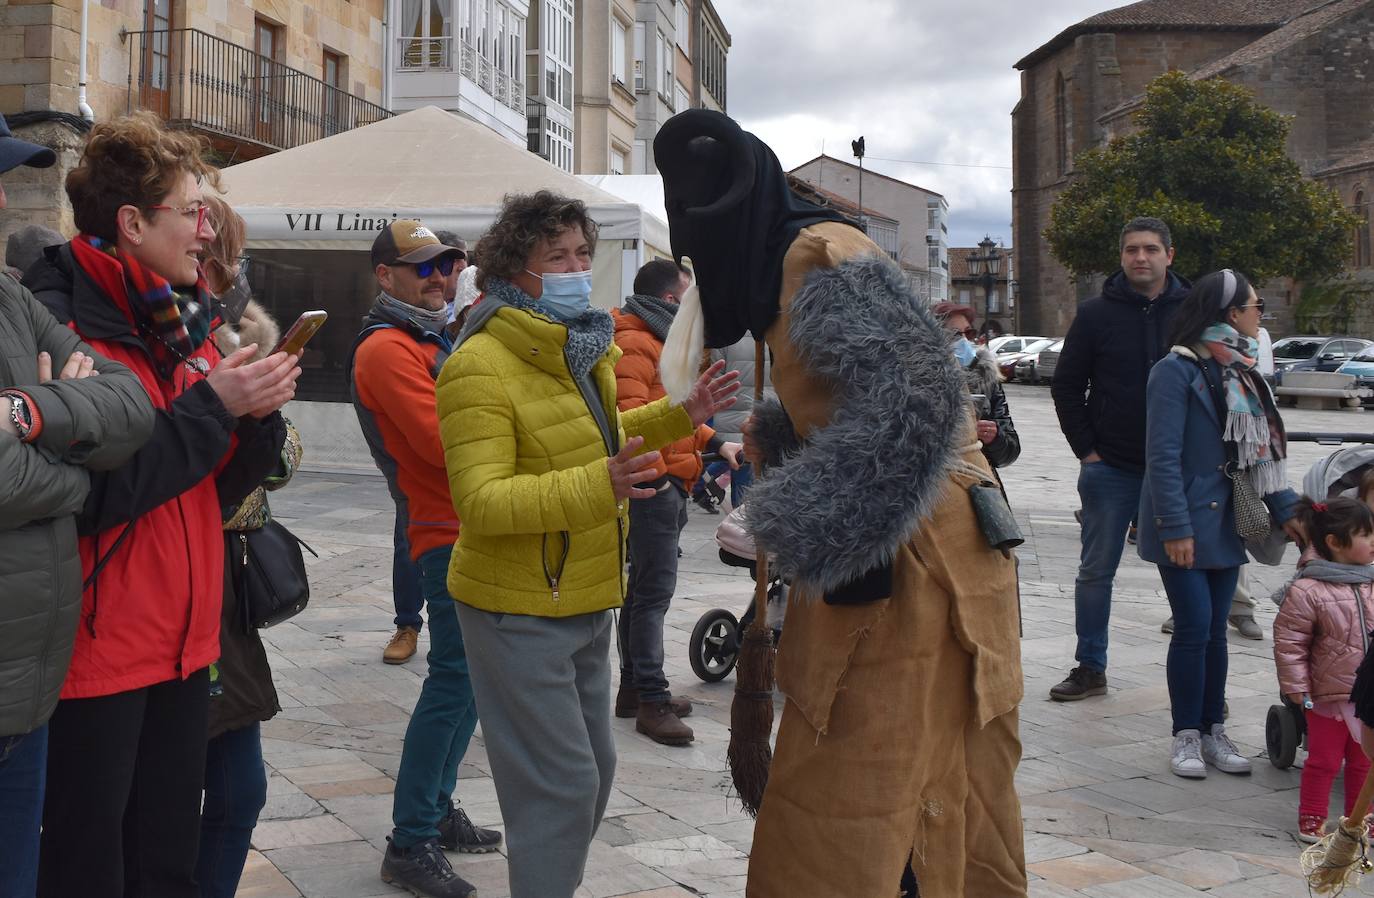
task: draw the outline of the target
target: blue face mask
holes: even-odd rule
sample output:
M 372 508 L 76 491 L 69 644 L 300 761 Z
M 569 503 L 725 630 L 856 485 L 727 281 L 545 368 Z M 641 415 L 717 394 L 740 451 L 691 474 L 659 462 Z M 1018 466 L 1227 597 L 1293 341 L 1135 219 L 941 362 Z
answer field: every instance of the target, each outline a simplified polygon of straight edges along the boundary
M 592 289 L 592 274 L 590 270 L 577 272 L 557 273 L 548 273 L 542 276 L 526 269 L 527 273 L 540 278 L 543 284 L 542 294 L 539 301 L 553 315 L 561 320 L 566 321 L 577 317 L 589 308 Z
M 951 345 L 955 356 L 962 366 L 966 367 L 972 363 L 976 357 L 976 349 L 972 343 L 966 338 L 961 336 Z

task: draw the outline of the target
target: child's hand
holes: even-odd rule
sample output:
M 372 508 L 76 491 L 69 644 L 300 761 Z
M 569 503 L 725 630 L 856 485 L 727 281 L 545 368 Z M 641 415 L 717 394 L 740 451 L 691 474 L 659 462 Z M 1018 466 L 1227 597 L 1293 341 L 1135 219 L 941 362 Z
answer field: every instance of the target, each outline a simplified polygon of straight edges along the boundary
M 1286 696 L 1290 701 L 1301 708 L 1304 703 L 1304 695 L 1300 693 L 1288 693 Z

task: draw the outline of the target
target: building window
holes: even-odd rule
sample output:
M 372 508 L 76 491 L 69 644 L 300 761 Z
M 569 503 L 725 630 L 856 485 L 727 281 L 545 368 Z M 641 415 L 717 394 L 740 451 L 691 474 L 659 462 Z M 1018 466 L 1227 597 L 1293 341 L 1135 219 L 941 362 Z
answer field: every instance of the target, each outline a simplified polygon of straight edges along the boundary
M 959 292 L 959 303 L 963 305 L 969 305 L 970 301 L 970 290 L 966 288 L 962 288 Z
M 625 25 L 618 19 L 612 18 L 611 46 L 612 76 L 613 81 L 623 85 L 627 83 L 626 52 L 628 37 Z
M 689 43 L 690 21 L 690 13 L 686 0 L 677 0 L 675 7 L 675 23 L 676 33 L 675 37 L 677 46 L 682 50 L 684 54 L 690 57 Z
M 1069 157 L 1070 147 L 1068 134 L 1069 128 L 1067 95 L 1065 82 L 1062 73 L 1056 75 L 1054 109 L 1054 123 L 1056 139 L 1056 156 L 1059 173 L 1063 174 L 1068 172 L 1070 163 Z
M 258 55 L 258 66 L 257 79 L 258 93 L 257 97 L 259 130 L 270 127 L 274 111 L 279 101 L 274 83 L 277 74 L 274 70 L 281 51 L 280 27 L 271 22 L 258 18 L 255 23 L 255 51 Z
M 928 229 L 931 230 L 937 229 L 939 225 L 939 220 L 938 209 L 932 207 L 928 209 Z
M 1355 249 L 1354 268 L 1360 268 L 1370 267 L 1374 262 L 1371 258 L 1371 247 L 1370 216 L 1369 204 L 1365 191 L 1360 188 L 1355 195 L 1353 212 L 1358 221 L 1354 244 Z
M 675 97 L 674 111 L 681 112 L 691 108 L 692 104 L 690 95 L 684 87 L 679 83 L 675 83 L 674 99 Z
M 989 294 L 987 298 L 986 311 L 988 315 L 999 314 L 1001 310 L 1001 304 L 998 290 L 994 289 Z
M 324 104 L 325 130 L 327 134 L 335 134 L 343 130 L 339 122 L 339 112 L 341 105 L 341 95 L 345 92 L 346 76 L 344 57 L 324 49 L 322 65 L 323 80 L 328 86 L 325 90 Z
M 507 72 L 517 89 L 521 78 L 522 60 L 525 54 L 525 43 L 524 39 L 525 25 L 525 19 L 512 10 L 510 16 L 510 20 L 507 38 L 509 45 L 509 52 L 507 60 Z M 518 104 L 523 105 L 523 94 L 517 90 L 514 95 Z
M 572 0 L 546 0 L 542 9 L 544 72 L 544 97 L 550 103 L 556 103 L 570 113 L 572 109 L 573 57 L 572 23 L 573 17 Z
M 940 268 L 940 252 L 938 246 L 928 247 L 928 268 L 933 270 Z
M 151 35 L 144 42 L 143 77 L 146 87 L 158 92 L 167 91 L 169 82 L 170 44 L 171 12 L 170 0 L 146 0 L 144 7 L 144 30 L 154 32 L 163 32 Z M 165 116 L 167 111 L 160 104 L 156 110 Z
M 610 154 L 609 173 L 613 175 L 622 175 L 626 174 L 626 156 L 624 152 L 618 148 L 612 148 Z
M 646 40 L 645 23 L 636 23 L 634 27 L 634 73 L 635 81 L 634 86 L 637 91 L 647 90 Z
M 632 150 L 631 166 L 633 174 L 648 174 L 647 160 L 648 156 L 647 140 L 643 139 L 637 139 Z
M 662 77 L 658 87 L 660 95 L 666 100 L 671 102 L 674 77 L 674 59 L 671 46 L 663 32 L 657 31 L 657 49 L 659 60 L 659 70 Z
M 419 69 L 435 67 L 447 68 L 450 64 L 451 42 L 453 31 L 453 0 L 402 0 L 399 39 L 399 67 L 403 69 Z

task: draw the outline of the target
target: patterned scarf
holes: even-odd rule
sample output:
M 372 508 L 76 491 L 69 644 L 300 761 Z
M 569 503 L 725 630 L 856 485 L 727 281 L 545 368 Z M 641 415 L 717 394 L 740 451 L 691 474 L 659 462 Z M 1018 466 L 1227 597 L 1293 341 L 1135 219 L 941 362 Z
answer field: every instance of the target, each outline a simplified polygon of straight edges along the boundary
M 610 347 L 614 332 L 614 322 L 610 314 L 603 309 L 592 307 L 571 320 L 561 321 L 549 312 L 542 304 L 508 281 L 493 275 L 488 275 L 485 294 L 513 307 L 532 313 L 567 328 L 568 335 L 564 351 L 571 373 L 577 378 L 585 377 L 596 362 Z
M 111 260 L 116 265 L 126 287 L 125 296 L 114 295 L 110 297 L 132 322 L 142 336 L 160 374 L 168 378 L 177 365 L 185 363 L 204 373 L 209 370 L 202 360 L 189 359 L 207 340 L 217 318 L 212 303 L 213 298 L 202 272 L 198 271 L 196 285 L 191 288 L 175 288 L 164 278 L 149 269 L 132 256 L 120 254 L 114 244 L 97 237 L 81 234 L 72 243 L 73 251 L 79 264 L 94 276 L 98 283 L 108 286 Z
M 1269 388 L 1255 369 L 1258 347 L 1256 339 L 1242 335 L 1226 322 L 1216 322 L 1201 334 L 1201 341 L 1222 368 L 1222 391 L 1226 408 L 1226 419 L 1223 423 L 1223 439 L 1235 445 L 1238 464 L 1247 474 L 1260 496 L 1268 495 L 1286 488 L 1286 436 Z
M 644 321 L 660 342 L 665 342 L 677 312 L 678 305 L 658 297 L 646 295 L 636 294 L 625 299 L 623 310 L 634 315 Z

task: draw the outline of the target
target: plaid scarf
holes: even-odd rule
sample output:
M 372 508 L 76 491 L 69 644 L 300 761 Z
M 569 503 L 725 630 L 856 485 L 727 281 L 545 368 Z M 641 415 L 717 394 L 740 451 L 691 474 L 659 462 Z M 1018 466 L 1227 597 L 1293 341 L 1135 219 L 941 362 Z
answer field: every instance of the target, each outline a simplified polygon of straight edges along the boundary
M 1260 496 L 1268 495 L 1286 487 L 1286 436 L 1269 388 L 1255 369 L 1258 347 L 1257 341 L 1238 332 L 1229 324 L 1218 322 L 1206 328 L 1200 340 L 1221 367 L 1223 395 L 1227 412 L 1223 427 L 1223 440 L 1236 444 L 1238 465 L 1246 471 Z
M 178 364 L 187 363 L 203 374 L 209 368 L 189 359 L 207 340 L 217 317 L 214 312 L 211 295 L 202 271 L 198 271 L 195 287 L 176 289 L 166 280 L 129 255 L 120 254 L 114 244 L 94 236 L 82 234 L 72 241 L 73 251 L 78 262 L 111 294 L 111 298 L 140 333 L 160 374 L 168 379 Z M 126 288 L 123 298 L 110 288 L 115 277 L 111 262 L 115 265 Z

